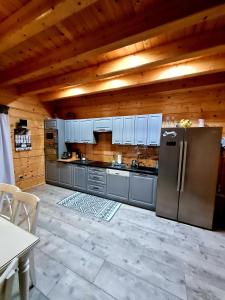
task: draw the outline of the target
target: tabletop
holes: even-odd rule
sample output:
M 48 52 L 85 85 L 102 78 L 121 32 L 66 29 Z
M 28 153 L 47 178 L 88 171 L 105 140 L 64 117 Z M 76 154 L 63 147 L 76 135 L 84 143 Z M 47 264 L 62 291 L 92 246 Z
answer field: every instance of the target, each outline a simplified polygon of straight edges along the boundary
M 40 238 L 24 230 L 3 218 L 4 217 L 0 217 L 0 270 L 4 268 L 12 259 L 16 257 L 20 257 L 24 255 L 38 243 L 39 239 Z

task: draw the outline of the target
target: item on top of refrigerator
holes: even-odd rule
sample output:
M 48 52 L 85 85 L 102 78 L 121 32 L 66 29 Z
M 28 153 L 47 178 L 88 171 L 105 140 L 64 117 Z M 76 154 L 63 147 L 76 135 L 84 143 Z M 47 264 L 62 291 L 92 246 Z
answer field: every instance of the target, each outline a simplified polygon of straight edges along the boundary
M 179 127 L 184 128 L 190 128 L 192 124 L 192 122 L 190 120 L 186 119 L 182 119 L 179 123 Z
M 165 128 L 166 126 L 167 128 L 170 127 L 170 117 L 168 116 L 166 116 Z
M 198 127 L 205 127 L 205 120 L 203 119 L 198 119 Z

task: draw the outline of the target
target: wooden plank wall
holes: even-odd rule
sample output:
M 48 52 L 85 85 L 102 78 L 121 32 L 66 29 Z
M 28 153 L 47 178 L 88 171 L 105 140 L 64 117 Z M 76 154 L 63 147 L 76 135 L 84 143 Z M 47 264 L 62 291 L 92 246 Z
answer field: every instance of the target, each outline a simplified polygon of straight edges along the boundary
M 45 175 L 44 152 L 44 118 L 50 116 L 48 112 L 44 107 L 35 97 L 24 97 L 16 100 L 7 105 L 10 107 L 9 111 L 9 115 L 11 131 L 11 136 L 13 148 L 14 170 L 15 170 L 16 184 L 22 189 L 26 189 L 31 187 L 37 185 L 41 184 L 45 182 Z M 24 119 L 28 120 L 28 127 L 31 131 L 32 145 L 32 151 L 16 152 L 14 146 L 14 130 L 16 123 L 20 119 Z
M 225 84 L 220 86 L 204 87 L 194 89 L 180 90 L 158 93 L 151 93 L 151 86 L 141 87 L 111 93 L 107 93 L 82 97 L 76 97 L 62 101 L 58 101 L 54 106 L 54 112 L 63 118 L 69 118 L 68 113 L 73 113 L 76 118 L 86 118 L 125 115 L 146 114 L 163 112 L 164 125 L 167 116 L 174 117 L 175 123 L 185 117 L 191 120 L 196 127 L 198 118 L 204 118 L 207 126 L 222 126 L 225 135 Z M 99 134 L 98 145 L 74 145 L 73 149 L 79 148 L 82 152 L 86 153 L 87 157 L 91 159 L 107 161 L 112 161 L 114 152 L 122 151 L 125 156 L 125 163 L 137 158 L 137 148 L 130 146 L 115 146 L 111 145 L 111 136 L 108 132 L 107 134 Z M 147 155 L 155 160 L 158 152 L 151 148 Z M 151 160 L 147 162 L 144 161 L 145 164 L 155 165 Z M 146 150 L 141 150 L 142 156 L 146 156 Z

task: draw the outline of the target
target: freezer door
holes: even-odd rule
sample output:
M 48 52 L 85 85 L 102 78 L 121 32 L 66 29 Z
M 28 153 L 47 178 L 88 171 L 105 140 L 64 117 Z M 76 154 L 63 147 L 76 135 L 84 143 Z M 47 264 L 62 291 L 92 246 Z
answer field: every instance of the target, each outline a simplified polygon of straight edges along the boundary
M 180 187 L 180 179 L 182 162 L 183 150 L 183 141 L 184 129 L 178 128 L 163 128 L 161 132 L 161 136 L 159 156 L 159 167 L 158 182 L 157 191 L 156 214 L 159 216 L 165 217 L 170 219 L 177 220 L 178 208 L 179 193 Z
M 212 228 L 213 221 L 215 197 L 217 180 L 220 147 L 220 143 L 222 132 L 222 128 L 190 128 L 185 131 L 184 142 L 184 154 L 180 196 L 178 216 L 178 220 L 182 222 L 210 229 Z M 186 162 L 184 161 L 186 156 Z

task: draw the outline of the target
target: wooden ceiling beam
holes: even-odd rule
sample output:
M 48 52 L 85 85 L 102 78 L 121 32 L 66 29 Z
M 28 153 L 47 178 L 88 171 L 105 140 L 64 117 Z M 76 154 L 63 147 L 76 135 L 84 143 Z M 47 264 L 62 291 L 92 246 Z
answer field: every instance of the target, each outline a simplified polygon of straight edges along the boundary
M 1 104 L 5 105 L 10 103 L 14 101 L 19 98 L 19 95 L 17 94 L 17 90 L 14 88 L 11 87 L 6 89 L 0 88 L 0 104 Z
M 90 99 L 94 104 L 96 100 L 100 103 L 106 103 L 114 101 L 118 101 L 126 95 L 126 100 L 130 97 L 139 97 L 141 93 L 144 97 L 149 98 L 149 95 L 158 94 L 162 94 L 170 92 L 191 92 L 194 90 L 201 90 L 202 88 L 213 87 L 225 87 L 225 72 L 218 72 L 220 73 L 209 74 L 197 76 L 190 78 L 184 78 L 162 82 L 154 84 L 120 90 L 107 93 L 108 98 L 105 93 L 100 94 L 92 95 L 79 96 L 75 98 L 66 98 L 61 100 L 55 101 L 45 102 L 45 105 L 49 105 L 51 107 L 55 105 L 62 104 L 64 108 L 73 105 L 77 102 L 81 106 L 88 106 L 88 103 L 90 103 Z
M 26 84 L 17 86 L 20 94 L 34 94 L 74 85 L 82 84 L 101 79 L 118 75 L 132 73 L 170 63 L 205 55 L 211 55 L 220 52 L 225 52 L 225 28 L 222 29 L 215 32 L 211 31 L 207 33 L 193 37 L 191 37 L 165 45 L 140 52 L 134 55 L 130 55 L 101 64 L 99 66 L 91 67 L 76 71 L 71 72 L 58 76 L 47 78 Z
M 0 54 L 28 39 L 37 34 L 58 23 L 66 18 L 90 5 L 98 0 L 81 0 L 77 1 L 71 0 L 53 0 L 49 1 L 37 0 L 30 1 L 19 10 L 12 15 L 0 24 Z
M 87 59 L 93 55 L 95 56 L 159 35 L 162 33 L 176 30 L 179 28 L 193 25 L 207 19 L 208 20 L 220 16 L 224 14 L 225 6 L 224 1 L 218 0 L 192 0 L 186 1 L 172 0 L 170 1 L 159 1 L 158 7 L 152 9 L 148 9 L 144 12 L 140 13 L 133 17 L 117 22 L 113 27 L 111 24 L 107 27 L 99 29 L 98 31 L 78 39 L 69 45 L 62 47 L 50 54 L 31 61 L 30 63 L 24 63 L 0 73 L 0 84 L 6 83 L 11 84 L 20 82 L 30 78 L 36 77 L 73 64 L 74 62 Z
M 225 71 L 225 53 L 224 55 L 220 55 L 201 58 L 190 61 L 177 64 L 171 65 L 151 70 L 133 74 L 121 76 L 114 79 L 110 79 L 77 86 L 77 87 L 65 89 L 54 92 L 44 93 L 39 95 L 40 101 L 52 101 L 60 99 L 79 96 L 99 93 L 123 89 L 139 86 L 154 84 L 167 81 L 172 81 L 180 79 L 185 78 L 193 77 L 206 74 L 211 74 L 220 72 Z

